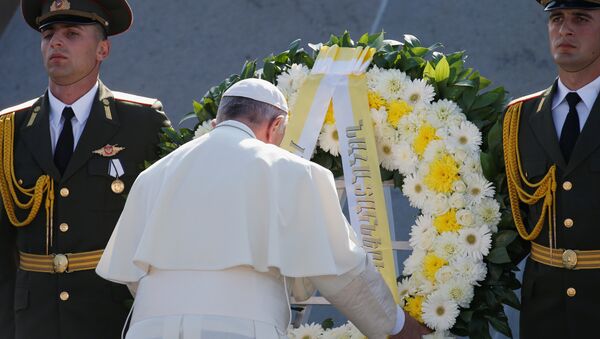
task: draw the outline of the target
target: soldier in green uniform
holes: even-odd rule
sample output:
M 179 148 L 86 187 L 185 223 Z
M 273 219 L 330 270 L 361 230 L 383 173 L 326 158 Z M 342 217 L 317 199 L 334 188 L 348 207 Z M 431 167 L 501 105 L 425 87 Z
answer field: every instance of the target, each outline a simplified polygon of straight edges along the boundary
M 111 45 L 107 37 L 126 31 L 132 22 L 131 9 L 125 0 L 23 0 L 21 6 L 26 23 L 41 33 L 41 49 L 43 62 L 49 77 L 48 90 L 40 97 L 20 105 L 3 110 L 0 116 L 0 162 L 0 192 L 2 197 L 0 231 L 0 337 L 10 339 L 62 339 L 119 338 L 128 313 L 129 291 L 121 285 L 111 283 L 97 276 L 94 270 L 124 206 L 126 195 L 146 160 L 156 160 L 160 129 L 170 124 L 158 100 L 110 91 L 99 79 L 100 65 L 109 55 Z
M 598 96 L 600 90 L 600 0 L 537 0 L 549 14 L 548 27 L 551 54 L 558 69 L 558 77 L 550 88 L 514 101 L 509 105 L 504 120 L 504 149 L 512 211 L 517 228 L 524 239 L 531 241 L 531 254 L 527 261 L 523 279 L 520 327 L 521 339 L 554 338 L 599 338 L 597 307 L 600 303 L 600 202 L 600 103 Z

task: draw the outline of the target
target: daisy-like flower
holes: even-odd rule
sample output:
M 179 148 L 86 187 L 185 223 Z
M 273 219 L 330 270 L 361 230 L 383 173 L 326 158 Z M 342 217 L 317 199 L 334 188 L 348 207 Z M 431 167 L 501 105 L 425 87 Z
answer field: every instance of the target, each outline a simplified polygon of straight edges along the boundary
M 432 140 L 428 145 L 425 150 L 423 154 L 423 160 L 426 162 L 431 162 L 444 156 L 448 155 L 445 142 L 442 140 Z
M 456 217 L 456 212 L 454 209 L 450 209 L 449 211 L 441 215 L 434 217 L 433 224 L 437 231 L 441 234 L 445 232 L 455 232 L 461 229 L 461 225 L 457 222 Z
M 378 156 L 381 166 L 389 170 L 393 170 L 397 168 L 395 168 L 395 150 L 396 146 L 392 139 L 386 137 L 382 137 L 377 139 L 377 148 Z
M 462 162 L 461 175 L 467 177 L 480 174 L 482 171 L 481 163 L 479 157 L 475 157 L 471 156 L 463 160 Z
M 429 250 L 434 243 L 437 235 L 437 231 L 433 226 L 433 220 L 431 216 L 427 215 L 422 215 L 417 218 L 415 225 L 412 226 L 411 229 L 409 242 L 412 248 L 418 248 L 424 250 Z
M 473 285 L 480 285 L 476 282 L 484 280 L 487 274 L 487 268 L 485 263 L 470 256 L 464 255 L 455 258 L 452 264 L 458 274 L 464 279 Z
M 428 81 L 421 79 L 415 79 L 408 84 L 403 97 L 403 100 L 407 102 L 414 107 L 422 107 L 430 103 L 433 99 L 435 95 L 435 91 L 433 87 L 426 82 Z
M 424 179 L 425 184 L 432 190 L 439 193 L 448 193 L 451 191 L 453 183 L 459 178 L 459 167 L 455 160 L 450 155 L 446 155 L 431 162 L 429 172 Z
M 421 269 L 423 261 L 425 257 L 426 251 L 416 248 L 412 252 L 410 256 L 404 261 L 404 265 L 403 274 L 406 275 L 411 275 Z
M 436 330 L 448 330 L 454 325 L 459 312 L 458 305 L 454 300 L 446 298 L 440 293 L 434 293 L 427 297 L 427 298 L 422 305 L 423 319 L 425 324 L 429 327 Z
M 381 125 L 386 123 L 387 117 L 387 112 L 384 107 L 380 107 L 379 109 L 372 108 L 370 109 L 371 115 L 372 120 L 375 125 L 376 126 Z
M 348 323 L 344 325 L 339 327 L 328 329 L 327 330 L 323 332 L 321 338 L 326 339 L 350 339 L 350 327 Z
M 453 278 L 455 279 L 450 280 L 442 286 L 440 291 L 444 294 L 447 298 L 452 299 L 457 302 L 460 307 L 468 307 L 473 298 L 474 294 L 474 290 L 470 283 L 464 279 L 458 277 Z
M 194 134 L 194 139 L 201 137 L 203 135 L 208 133 L 213 129 L 212 124 L 210 120 L 206 120 L 208 121 L 204 121 L 202 124 L 198 125 L 198 126 Z
M 424 297 L 420 295 L 417 295 L 413 297 L 409 297 L 406 302 L 404 309 L 409 313 L 409 315 L 421 322 L 423 321 L 422 316 L 422 306 L 424 298 Z
M 328 152 L 334 156 L 338 156 L 340 147 L 339 144 L 339 137 L 338 132 L 334 124 L 324 124 L 321 132 L 318 139 L 319 145 L 324 151 Z
M 277 77 L 277 86 L 287 99 L 293 94 L 297 92 L 302 85 L 306 79 L 310 72 L 307 66 L 299 64 L 294 64 L 285 72 L 284 72 Z
M 423 339 L 455 339 L 457 338 L 449 333 L 449 331 L 433 331 L 435 332 L 425 335 L 422 336 Z
M 428 190 L 421 177 L 416 175 L 409 175 L 405 177 L 404 182 L 402 188 L 403 193 L 409 200 L 410 206 L 417 208 L 423 208 L 427 199 L 428 195 Z
M 429 281 L 434 282 L 437 271 L 442 267 L 448 264 L 448 261 L 445 259 L 440 257 L 433 253 L 429 253 L 424 256 L 423 262 L 423 273 Z
M 491 233 L 487 227 L 477 227 L 473 228 L 465 228 L 459 231 L 459 236 L 460 248 L 463 254 L 467 255 L 479 260 L 482 260 L 484 256 L 488 255 L 491 247 Z
M 431 110 L 433 114 L 442 125 L 448 122 L 450 117 L 459 114 L 457 113 L 462 113 L 460 109 L 456 103 L 450 100 L 444 99 L 432 103 Z
M 497 226 L 501 219 L 501 214 L 499 211 L 500 207 L 498 202 L 494 199 L 486 198 L 481 201 L 481 203 L 476 205 L 475 210 L 478 215 L 481 219 L 483 223 L 489 227 L 494 234 L 498 230 Z
M 431 141 L 439 139 L 439 138 L 436 134 L 436 129 L 432 126 L 427 124 L 423 124 L 419 129 L 413 142 L 413 146 L 415 153 L 421 156 L 423 155 L 427 147 Z
M 411 294 L 415 293 L 415 289 L 411 289 L 410 280 L 409 278 L 404 278 L 397 284 L 398 290 L 398 295 L 400 299 L 402 307 L 404 304 L 404 299 Z
M 409 80 L 405 73 L 399 70 L 395 69 L 383 70 L 378 77 L 374 87 L 375 92 L 379 93 L 386 101 L 399 100 L 403 96 Z
M 394 167 L 398 169 L 400 173 L 405 174 L 413 173 L 415 171 L 418 159 L 417 155 L 413 151 L 409 144 L 405 142 L 400 142 L 396 144 L 395 153 L 395 162 Z
M 389 101 L 386 107 L 388 115 L 387 121 L 392 127 L 396 128 L 400 119 L 410 113 L 414 109 L 408 103 L 402 100 L 393 100 Z
M 319 339 L 323 332 L 321 325 L 313 323 L 309 324 L 303 324 L 299 327 L 292 330 L 288 332 L 289 337 L 293 339 Z
M 493 186 L 486 178 L 479 174 L 467 176 L 464 180 L 467 185 L 466 196 L 468 201 L 472 204 L 478 204 L 486 197 L 493 197 L 495 192 Z
M 380 95 L 373 91 L 368 91 L 368 99 L 369 107 L 372 109 L 378 110 L 386 105 L 386 102 Z
M 454 232 L 446 232 L 434 239 L 433 249 L 434 253 L 439 257 L 448 261 L 454 257 L 455 255 L 459 253 L 459 247 L 458 234 Z
M 455 269 L 452 265 L 452 261 L 450 264 L 439 269 L 436 273 L 436 280 L 438 284 L 445 284 L 449 281 L 456 278 L 457 273 L 456 273 Z
M 397 126 L 398 136 L 400 141 L 411 143 L 415 136 L 418 130 L 418 124 L 415 123 L 415 120 L 412 115 L 406 115 L 400 119 Z M 386 118 L 387 120 L 387 115 Z
M 472 152 L 477 152 L 482 143 L 482 138 L 481 133 L 477 127 L 472 123 L 468 121 L 464 121 L 459 125 L 450 127 L 449 130 L 450 138 L 449 136 L 448 142 L 449 146 L 454 149 L 459 149 L 466 150 Z
M 381 72 L 382 73 L 386 71 L 376 66 L 373 66 L 366 74 L 367 86 L 371 91 L 375 91 L 377 85 L 380 81 Z

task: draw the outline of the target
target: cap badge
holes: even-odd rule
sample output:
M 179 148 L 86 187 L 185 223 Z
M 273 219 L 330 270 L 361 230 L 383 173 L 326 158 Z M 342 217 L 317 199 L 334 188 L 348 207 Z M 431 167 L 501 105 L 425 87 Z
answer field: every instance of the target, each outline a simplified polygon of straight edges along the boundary
M 66 10 L 70 9 L 70 2 L 67 0 L 54 0 L 50 8 L 50 12 L 61 10 Z
M 92 151 L 92 153 L 102 155 L 100 156 L 107 157 L 111 157 L 115 155 L 121 151 L 125 149 L 125 147 L 121 147 L 115 144 L 116 145 L 110 145 L 108 144 L 103 147 L 99 149 Z

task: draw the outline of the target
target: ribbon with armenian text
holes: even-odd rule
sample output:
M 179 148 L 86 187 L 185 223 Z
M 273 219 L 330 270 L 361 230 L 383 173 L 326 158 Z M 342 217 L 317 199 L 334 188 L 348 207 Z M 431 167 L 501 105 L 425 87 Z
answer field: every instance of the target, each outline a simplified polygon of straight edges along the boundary
M 322 47 L 309 76 L 300 89 L 293 113 L 282 144 L 284 148 L 306 159 L 311 159 L 330 102 L 333 106 L 336 128 L 338 133 L 350 219 L 350 223 L 361 239 L 364 248 L 372 257 L 373 261 L 397 300 L 396 274 L 387 215 L 372 123 L 369 111 L 366 78 L 365 73 L 375 52 L 373 48 L 342 48 L 335 45 Z

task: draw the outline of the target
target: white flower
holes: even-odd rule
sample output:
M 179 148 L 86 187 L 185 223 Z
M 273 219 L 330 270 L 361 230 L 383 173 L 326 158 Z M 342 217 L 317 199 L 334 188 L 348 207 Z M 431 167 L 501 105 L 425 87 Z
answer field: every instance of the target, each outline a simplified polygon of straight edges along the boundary
M 451 208 L 457 209 L 461 209 L 465 207 L 466 205 L 466 200 L 464 194 L 456 192 L 452 193 L 448 201 L 449 204 Z
M 394 158 L 394 167 L 398 169 L 400 173 L 406 175 L 414 172 L 415 171 L 418 159 L 417 155 L 413 152 L 411 146 L 404 142 L 398 142 L 395 148 Z
M 460 170 L 461 175 L 467 177 L 475 175 L 480 175 L 481 172 L 482 174 L 482 170 L 481 163 L 479 157 L 468 157 L 462 161 L 462 167 Z M 467 181 L 465 178 L 465 182 Z
M 448 201 L 448 197 L 445 194 L 439 193 L 434 195 L 429 195 L 424 205 L 423 210 L 425 212 L 432 214 L 436 216 L 441 215 L 447 212 L 450 208 Z
M 212 124 L 210 120 L 206 120 L 208 121 L 205 121 L 201 124 L 199 124 L 195 132 L 194 139 L 201 137 L 203 135 L 208 133 L 213 129 Z
M 313 323 L 309 324 L 304 324 L 297 328 L 292 330 L 288 332 L 289 337 L 293 339 L 316 339 L 320 338 L 320 337 L 323 332 L 321 325 Z
M 493 233 L 497 232 L 497 226 L 501 219 L 501 213 L 499 212 L 500 206 L 498 202 L 494 199 L 486 198 L 481 201 L 481 203 L 476 205 L 476 212 L 481 218 L 483 223 L 489 227 Z
M 338 327 L 326 330 L 322 335 L 321 338 L 326 339 L 349 339 L 351 338 L 350 333 L 350 327 L 348 323 L 344 325 L 339 327 Z
M 491 233 L 487 227 L 478 227 L 474 228 L 464 228 L 459 231 L 459 240 L 461 245 L 460 247 L 462 252 L 467 255 L 480 260 L 489 253 L 489 250 L 491 246 Z
M 415 248 L 412 252 L 410 256 L 404 261 L 404 266 L 403 275 L 410 275 L 420 270 L 425 256 L 427 251 Z
M 455 268 L 449 265 L 448 265 L 441 267 L 436 273 L 435 277 L 438 284 L 444 284 L 451 280 L 455 279 L 457 274 Z
M 377 150 L 379 161 L 381 166 L 389 170 L 394 170 L 396 161 L 395 160 L 395 154 L 396 144 L 389 138 L 384 137 L 376 139 L 377 146 Z
M 404 178 L 404 182 L 402 188 L 403 193 L 409 200 L 410 206 L 417 208 L 423 208 L 428 196 L 428 190 L 425 185 L 423 181 L 422 176 L 409 175 Z
M 427 162 L 431 162 L 447 154 L 446 146 L 443 140 L 431 140 L 427 146 L 423 155 L 423 159 Z
M 425 277 L 424 273 L 420 270 L 412 274 L 410 281 L 410 288 L 416 290 L 415 294 L 421 295 L 425 295 L 429 294 L 433 292 L 435 287 L 431 281 Z
M 488 197 L 494 197 L 494 188 L 490 182 L 486 178 L 481 175 L 470 175 L 464 179 L 467 186 L 466 195 L 469 202 L 473 204 L 479 204 L 483 198 Z
M 487 272 L 487 268 L 485 263 L 470 256 L 463 255 L 454 258 L 453 262 L 451 264 L 455 269 L 457 273 L 470 283 L 475 285 L 479 285 L 477 282 L 485 279 Z
M 405 101 L 412 107 L 422 107 L 430 103 L 433 99 L 435 95 L 435 91 L 433 87 L 426 82 L 428 81 L 421 79 L 416 79 L 412 81 L 407 83 L 407 87 L 402 98 Z
M 444 294 L 448 298 L 452 299 L 457 302 L 460 307 L 468 307 L 473 298 L 474 294 L 474 289 L 472 285 L 466 280 L 461 277 L 457 276 L 453 279 L 448 281 L 441 287 L 440 292 Z
M 475 216 L 470 210 L 466 209 L 461 209 L 456 212 L 456 219 L 457 221 L 461 226 L 468 227 L 474 226 L 475 222 Z
M 367 337 L 362 334 L 355 325 L 350 322 L 348 322 L 348 323 L 350 327 L 349 331 L 351 339 L 367 339 Z
M 374 90 L 382 96 L 386 101 L 399 100 L 404 94 L 407 86 L 410 80 L 406 75 L 406 74 L 396 69 L 390 69 L 388 70 L 381 71 L 380 75 L 378 76 L 374 85 Z
M 319 145 L 324 151 L 328 152 L 334 156 L 338 156 L 340 147 L 339 144 L 339 137 L 338 132 L 334 124 L 324 124 L 321 132 L 318 139 Z
M 419 126 L 412 117 L 414 115 L 408 114 L 400 119 L 397 126 L 397 130 L 398 136 L 400 140 L 408 143 L 412 143 L 415 137 L 418 130 Z
M 461 180 L 458 180 L 453 183 L 453 188 L 451 189 L 455 192 L 462 193 L 466 192 L 466 188 L 467 188 L 466 184 Z
M 459 312 L 458 305 L 454 300 L 445 298 L 441 293 L 433 293 L 424 301 L 422 306 L 423 314 L 423 319 L 426 325 L 431 328 L 437 330 L 448 330 L 454 325 Z
M 424 250 L 429 250 L 433 244 L 435 239 L 437 235 L 437 231 L 433 226 L 433 220 L 431 216 L 427 215 L 422 215 L 417 218 L 415 225 L 412 226 L 411 229 L 409 242 L 412 248 L 418 248 Z
M 477 127 L 472 123 L 468 121 L 464 121 L 458 126 L 453 126 L 449 128 L 449 132 L 450 136 L 448 142 L 449 146 L 453 149 L 459 149 L 466 150 L 472 152 L 477 152 L 482 143 L 482 138 L 481 133 Z
M 376 126 L 381 125 L 383 125 L 387 123 L 387 113 L 386 109 L 383 106 L 378 109 L 372 108 L 370 110 L 372 119 Z
M 446 99 L 442 99 L 432 103 L 431 108 L 433 115 L 442 125 L 448 122 L 449 118 L 450 117 L 459 113 L 461 113 L 461 111 L 457 104 L 454 102 Z
M 434 239 L 433 251 L 437 256 L 447 260 L 449 260 L 455 256 L 459 252 L 459 248 L 458 235 L 454 232 L 445 232 Z
M 425 335 L 422 336 L 422 339 L 456 339 L 456 337 L 450 334 L 449 331 L 433 331 L 435 332 Z
M 385 72 L 385 70 L 380 68 L 376 66 L 375 66 L 369 70 L 366 74 L 367 85 L 370 90 L 375 91 L 377 85 L 380 81 L 380 77 L 382 72 Z
M 410 282 L 410 278 L 404 278 L 399 282 L 397 284 L 398 290 L 398 294 L 401 304 L 400 306 L 403 306 L 405 301 L 405 297 L 415 293 L 416 289 L 412 288 Z

